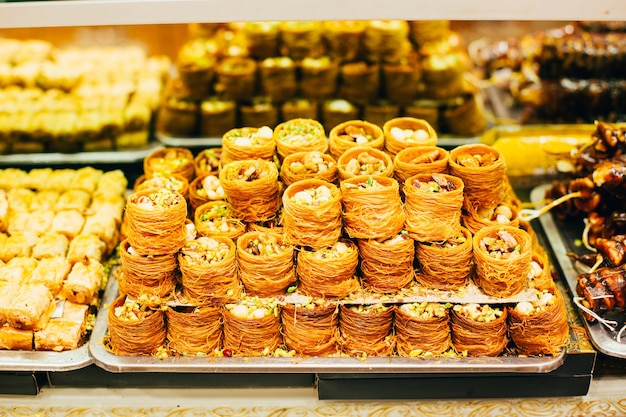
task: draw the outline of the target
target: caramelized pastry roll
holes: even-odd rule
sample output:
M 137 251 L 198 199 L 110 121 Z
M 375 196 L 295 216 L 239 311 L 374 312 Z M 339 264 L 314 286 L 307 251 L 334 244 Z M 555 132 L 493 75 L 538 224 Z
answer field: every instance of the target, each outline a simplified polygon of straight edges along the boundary
M 283 342 L 280 330 L 280 309 L 275 299 L 267 298 L 246 297 L 235 303 L 226 304 L 223 309 L 224 355 L 247 356 L 270 356 Z
M 444 353 L 452 346 L 449 323 L 450 319 L 449 312 L 449 305 L 438 303 L 423 302 L 419 303 L 403 304 L 394 306 L 394 323 L 396 342 L 396 350 L 400 356 L 409 356 L 414 357 L 418 356 L 439 355 Z
M 268 232 L 250 231 L 243 234 L 237 241 L 237 262 L 239 269 L 239 278 L 243 284 L 248 295 L 262 297 L 271 297 L 283 295 L 289 286 L 293 284 L 296 280 L 294 264 L 294 247 L 284 241 L 282 236 L 276 233 Z
M 338 170 L 336 161 L 331 155 L 317 151 L 304 151 L 291 154 L 284 159 L 281 165 L 280 176 L 285 186 L 288 186 L 300 180 L 311 179 L 315 178 L 332 183 L 336 182 L 338 175 Z
M 433 146 L 413 146 L 404 149 L 397 153 L 393 160 L 394 168 L 394 176 L 403 188 L 406 179 L 410 177 L 419 174 L 437 173 L 442 174 L 448 173 L 448 162 L 449 152 L 444 148 Z
M 34 332 L 31 328 L 30 330 L 20 329 L 8 326 L 0 326 L 0 349 L 5 350 L 24 350 L 29 351 L 34 349 Z
M 153 309 L 136 301 L 130 300 L 124 295 L 120 295 L 110 306 L 107 314 L 109 334 L 107 347 L 116 355 L 131 356 L 140 356 L 155 355 L 159 349 L 166 344 L 166 334 L 165 313 L 161 308 Z
M 184 245 L 186 238 L 185 220 L 187 216 L 187 203 L 183 196 L 179 193 L 164 189 L 159 190 L 146 190 L 133 193 L 127 198 L 125 218 L 128 224 L 127 238 L 130 244 L 139 254 L 162 254 L 175 253 Z
M 81 190 L 85 191 L 90 194 L 94 193 L 98 186 L 98 183 L 103 175 L 103 171 L 89 166 L 85 166 L 87 167 L 82 167 L 76 170 L 75 175 L 72 182 L 72 187 Z
M 394 293 L 410 284 L 415 276 L 413 264 L 415 256 L 414 242 L 404 230 L 388 238 L 371 239 L 367 238 L 358 240 L 360 260 L 360 269 L 364 285 L 370 290 L 381 293 Z
M 120 244 L 119 252 L 121 261 L 120 272 L 118 279 L 119 290 L 121 294 L 125 294 L 135 299 L 140 299 L 145 303 L 158 304 L 169 296 L 175 288 L 178 268 L 177 258 L 175 254 L 152 255 L 141 255 L 134 251 L 128 240 L 124 240 Z
M 217 174 L 220 168 L 220 164 L 222 149 L 220 148 L 209 148 L 201 151 L 195 156 L 194 161 L 194 166 L 195 176 L 199 176 L 203 174 Z
M 102 261 L 106 250 L 106 245 L 98 236 L 89 234 L 82 234 L 73 238 L 70 242 L 67 254 L 67 258 L 73 263 L 82 261 L 86 258 L 92 259 L 98 261 Z
M 513 306 L 507 307 L 508 311 L 509 331 L 511 338 L 517 347 L 520 354 L 525 355 L 556 355 L 564 348 L 569 339 L 569 327 L 566 308 L 562 296 L 557 289 L 554 294 L 548 291 L 538 291 L 536 300 L 529 302 L 520 302 Z
M 144 172 L 147 178 L 151 178 L 155 172 L 159 172 L 169 174 L 178 174 L 184 177 L 189 181 L 192 181 L 195 173 L 194 162 L 194 158 L 190 149 L 175 147 L 157 149 L 144 158 L 143 164 Z
M 201 354 L 210 355 L 215 355 L 217 351 L 221 350 L 223 346 L 223 337 L 221 308 L 217 306 L 207 306 L 195 307 L 185 306 L 175 307 L 169 306 L 166 311 L 167 331 L 167 338 L 169 347 L 175 355 L 188 356 Z
M 180 251 L 177 256 L 181 274 L 180 281 L 183 287 L 183 294 L 186 300 L 194 305 L 220 304 L 226 302 L 232 302 L 240 297 L 241 289 L 238 278 L 236 258 L 236 245 L 231 239 L 221 236 L 201 237 L 187 242 Z
M 313 248 L 319 248 L 334 244 L 341 237 L 342 227 L 341 215 L 342 211 L 341 200 L 341 194 L 339 188 L 335 185 L 319 179 L 304 179 L 296 182 L 287 187 L 283 195 L 283 216 L 284 238 L 286 242 L 300 246 L 309 246 Z
M 338 352 L 337 335 L 339 319 L 339 311 L 336 304 L 318 300 L 307 299 L 304 303 L 292 304 L 286 303 L 281 309 L 281 319 L 283 336 L 286 347 L 290 350 L 294 350 L 298 355 L 315 356 L 328 356 Z
M 32 254 L 32 249 L 37 242 L 38 238 L 37 235 L 31 232 L 21 232 L 12 234 L 4 239 L 0 247 L 0 259 L 6 263 L 15 257 L 28 257 Z
M 222 142 L 221 165 L 224 166 L 230 162 L 251 159 L 262 159 L 272 161 L 276 152 L 276 143 L 273 135 L 273 131 L 269 126 L 264 126 L 259 128 L 253 127 L 244 127 L 231 129 L 223 135 Z
M 483 227 L 492 226 L 504 226 L 519 227 L 519 219 L 517 215 L 518 211 L 513 205 L 506 203 L 501 203 L 495 207 L 476 210 L 473 205 L 466 205 L 462 217 L 463 224 L 473 233 L 475 233 Z
M 40 236 L 32 249 L 31 256 L 38 259 L 53 257 L 64 257 L 68 251 L 69 245 L 69 240 L 66 235 L 54 232 L 48 232 Z
M 63 256 L 59 256 L 55 257 L 45 257 L 40 260 L 30 276 L 28 278 L 28 282 L 31 284 L 44 284 L 49 289 L 53 296 L 56 296 L 60 291 L 64 281 L 67 277 L 71 269 L 71 264 L 67 258 Z
M 388 121 L 383 125 L 383 129 L 385 137 L 385 149 L 390 155 L 394 156 L 404 149 L 415 146 L 436 146 L 438 138 L 437 132 L 434 129 L 426 120 L 409 117 L 398 117 Z
M 227 201 L 231 204 L 234 216 L 246 222 L 264 221 L 275 216 L 280 206 L 280 191 L 278 179 L 278 169 L 273 162 L 261 160 L 243 160 L 229 163 L 220 171 L 219 178 L 225 193 Z
M 104 267 L 98 260 L 86 258 L 84 260 L 74 263 L 66 279 L 60 292 L 63 298 L 79 304 L 92 304 L 96 301 L 103 282 L 106 278 L 106 272 Z
M 344 298 L 361 288 L 355 274 L 359 259 L 357 246 L 349 240 L 341 240 L 332 245 L 315 250 L 308 250 L 301 248 L 297 255 L 296 270 L 299 281 L 298 289 L 307 295 L 314 297 L 338 299 Z
M 505 187 L 505 178 L 506 164 L 504 159 L 496 149 L 483 144 L 460 145 L 451 151 L 449 157 L 449 169 L 451 174 L 462 179 L 465 185 L 466 200 L 465 205 L 471 204 L 476 210 L 483 208 L 494 208 L 504 199 Z
M 189 180 L 185 177 L 179 174 L 172 174 L 160 172 L 155 172 L 151 178 L 147 178 L 144 176 L 139 177 L 135 183 L 134 192 L 151 189 L 163 189 L 163 188 L 180 193 L 184 198 L 188 198 L 189 190 Z
M 452 342 L 455 349 L 459 353 L 467 352 L 467 356 L 487 356 L 491 357 L 496 356 L 503 352 L 508 342 L 507 329 L 507 309 L 496 306 L 473 304 L 457 304 L 451 310 L 451 324 Z
M 382 129 L 378 126 L 370 122 L 358 120 L 351 120 L 342 123 L 334 127 L 329 134 L 329 152 L 336 160 L 347 150 L 356 146 L 370 146 L 382 150 L 384 147 L 384 135 Z
M 325 100 L 330 99 L 336 95 L 339 77 L 339 63 L 338 59 L 334 59 L 327 56 L 315 57 L 308 57 L 302 60 L 300 64 L 300 94 L 305 98 L 311 100 Z M 286 116 L 284 120 L 290 120 Z
M 458 235 L 461 227 L 461 212 L 464 194 L 464 184 L 459 178 L 446 174 L 418 174 L 407 179 L 403 189 L 405 197 L 406 229 L 411 237 L 418 241 L 425 242 L 444 241 L 453 236 Z
M 62 234 L 71 239 L 79 235 L 83 228 L 85 222 L 85 218 L 79 210 L 72 209 L 66 210 L 58 211 L 55 216 L 50 227 L 50 232 Z
M 356 146 L 348 149 L 337 159 L 340 181 L 353 177 L 363 175 L 373 175 L 389 177 L 393 177 L 393 163 L 391 157 L 383 151 L 369 146 Z
M 527 280 L 531 270 L 532 251 L 530 235 L 521 229 L 505 226 L 492 226 L 480 229 L 473 237 L 473 249 L 475 268 L 474 281 L 486 294 L 497 297 L 509 297 L 519 293 L 527 286 Z
M 376 304 L 372 305 L 340 305 L 339 334 L 339 343 L 343 352 L 351 356 L 361 357 L 368 356 L 390 356 L 394 350 L 395 344 L 395 339 L 393 333 L 393 307 L 381 304 Z
M 91 194 L 86 191 L 78 189 L 70 189 L 61 193 L 56 203 L 54 208 L 56 212 L 67 210 L 77 210 L 82 211 L 89 207 L 91 200 Z
M 279 124 L 274 131 L 274 136 L 276 140 L 277 151 L 280 157 L 284 158 L 292 153 L 304 151 L 315 151 L 326 152 L 328 145 L 324 128 L 318 121 L 309 119 L 292 119 Z
M 6 313 L 6 321 L 8 325 L 20 329 L 26 329 L 39 330 L 45 328 L 55 308 L 54 299 L 49 289 L 44 284 L 27 284 L 20 287 L 9 304 L 8 310 Z
M 208 237 L 215 236 L 224 236 L 234 240 L 240 237 L 246 230 L 246 224 L 234 216 L 232 206 L 225 201 L 213 201 L 203 204 L 196 209 L 194 215 L 194 223 L 199 235 Z
M 345 232 L 352 238 L 382 238 L 399 233 L 405 226 L 405 215 L 400 197 L 398 184 L 395 179 L 378 175 L 361 175 L 343 180 L 340 185 L 343 210 L 342 215 Z
M 61 316 L 51 318 L 46 327 L 41 330 L 35 331 L 34 338 L 34 342 L 35 350 L 42 351 L 54 351 L 58 352 L 68 350 L 72 350 L 82 346 L 85 340 L 89 306 L 78 304 L 65 300 L 63 303 L 63 311 Z
M 458 233 L 443 241 L 423 242 L 416 242 L 416 254 L 420 269 L 416 273 L 416 280 L 426 287 L 444 290 L 455 290 L 466 286 L 469 282 L 473 269 L 473 252 L 472 233 L 463 226 Z

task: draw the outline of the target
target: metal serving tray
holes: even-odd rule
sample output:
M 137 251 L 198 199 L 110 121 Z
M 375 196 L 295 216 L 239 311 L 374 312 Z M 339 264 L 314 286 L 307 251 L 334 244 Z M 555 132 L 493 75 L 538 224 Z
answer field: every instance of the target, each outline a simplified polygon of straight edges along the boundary
M 25 153 L 0 155 L 0 166 L 10 165 L 14 166 L 27 165 L 25 166 L 40 165 L 55 165 L 78 164 L 115 164 L 132 163 L 141 161 L 152 152 L 162 147 L 159 142 L 155 141 L 142 148 L 132 148 L 120 150 L 80 152 L 72 153 L 57 153 L 53 152 L 35 153 Z
M 576 296 L 577 277 L 580 272 L 575 263 L 567 256 L 567 252 L 581 252 L 575 245 L 575 240 L 581 237 L 584 224 L 574 225 L 570 222 L 562 224 L 549 213 L 538 218 L 540 222 L 570 291 L 572 296 Z M 607 355 L 626 359 L 626 336 L 621 343 L 617 341 L 617 331 L 612 331 L 596 321 L 592 323 L 581 317 L 588 331 L 591 341 L 599 351 Z M 532 202 L 539 202 L 543 200 L 546 192 L 550 185 L 546 184 L 534 188 L 531 192 L 530 198 Z M 617 330 L 623 325 L 626 319 L 626 315 L 621 315 L 621 322 Z
M 89 349 L 95 365 L 111 372 L 184 372 L 211 373 L 215 372 L 234 373 L 255 372 L 278 373 L 435 373 L 443 372 L 452 373 L 546 373 L 554 370 L 564 363 L 565 349 L 558 356 L 522 357 L 515 356 L 452 358 L 440 358 L 370 357 L 363 360 L 348 357 L 328 358 L 305 357 L 171 357 L 164 359 L 146 356 L 133 357 L 116 355 L 107 350 L 102 341 L 107 333 L 107 318 L 108 308 L 118 294 L 117 280 L 110 278 L 89 343 Z
M 76 349 L 62 352 L 36 351 L 0 351 L 0 371 L 53 371 L 55 372 L 76 370 L 87 366 L 92 363 L 92 359 L 89 353 L 87 342 L 84 345 Z
M 206 137 L 193 137 L 185 138 L 169 136 L 158 132 L 155 134 L 157 139 L 162 145 L 170 147 L 196 148 L 201 147 L 203 148 L 222 147 L 222 138 Z M 446 148 L 451 148 L 470 143 L 480 143 L 482 137 L 470 137 L 464 138 L 448 137 L 444 135 L 438 138 L 438 146 Z

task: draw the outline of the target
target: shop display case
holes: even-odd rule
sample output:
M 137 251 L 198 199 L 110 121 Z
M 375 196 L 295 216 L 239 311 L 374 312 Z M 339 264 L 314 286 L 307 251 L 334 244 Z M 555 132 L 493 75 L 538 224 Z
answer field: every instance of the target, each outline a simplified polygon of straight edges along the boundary
M 42 360 L 50 367 L 33 360 L 32 369 L 21 359 L 4 360 L 0 350 L 0 394 L 38 394 L 42 385 L 51 387 L 168 388 L 270 388 L 283 387 L 312 389 L 319 400 L 405 400 L 455 398 L 553 397 L 586 395 L 593 380 L 597 354 L 583 329 L 584 325 L 568 295 L 567 301 L 571 341 L 562 353 L 554 356 L 489 358 L 425 360 L 374 358 L 369 362 L 351 358 L 302 359 L 301 365 L 291 358 L 239 358 L 230 361 L 219 358 L 213 361 L 197 358 L 117 357 L 102 345 L 107 329 L 106 316 L 98 315 L 88 348 L 88 357 L 75 366 L 60 365 L 42 355 Z M 159 26 L 179 25 L 178 42 L 183 43 L 186 23 L 216 23 L 254 21 L 321 20 L 353 19 L 358 20 L 391 19 L 426 20 L 447 19 L 480 27 L 479 21 L 501 22 L 504 28 L 507 21 L 529 21 L 626 20 L 626 5 L 609 0 L 597 2 L 524 2 L 484 0 L 478 5 L 456 0 L 414 5 L 397 0 L 381 4 L 352 1 L 336 2 L 271 0 L 257 4 L 248 0 L 224 1 L 198 0 L 59 0 L 55 1 L 0 2 L 0 37 L 5 30 L 39 30 L 67 27 L 111 26 L 117 28 L 133 24 L 139 34 L 143 25 L 157 31 Z M 142 161 L 152 152 L 163 147 L 188 147 L 196 150 L 221 146 L 221 141 L 215 138 L 196 140 L 189 138 L 155 137 L 146 147 L 117 151 L 65 153 L 10 154 L 0 155 L 0 168 L 77 167 L 88 165 L 104 169 L 122 168 L 132 184 L 142 173 Z M 449 149 L 465 143 L 494 142 L 512 130 L 495 128 L 473 138 L 443 137 L 441 145 Z M 525 198 L 529 187 L 550 178 L 548 165 L 540 178 L 525 170 L 524 164 L 515 164 L 523 173 L 511 181 Z M 550 252 L 553 237 L 544 235 L 545 225 L 536 220 L 532 223 L 542 246 L 550 253 L 552 265 L 561 266 L 563 253 Z M 103 299 L 106 307 L 116 298 L 118 289 L 115 282 L 110 282 Z M 577 140 L 585 137 L 588 126 L 581 132 L 575 128 L 573 135 Z M 560 278 L 559 287 L 566 295 L 571 289 Z M 511 393 L 510 386 L 523 387 Z M 525 134 L 517 132 L 512 135 L 514 139 Z M 172 56 L 178 49 L 170 48 Z

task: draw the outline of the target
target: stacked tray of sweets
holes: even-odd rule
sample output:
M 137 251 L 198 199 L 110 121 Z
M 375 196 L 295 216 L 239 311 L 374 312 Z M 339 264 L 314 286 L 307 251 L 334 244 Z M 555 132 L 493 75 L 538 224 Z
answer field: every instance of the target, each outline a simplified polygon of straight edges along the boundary
M 176 73 L 165 92 L 166 99 L 159 110 L 157 137 L 164 145 L 181 147 L 217 146 L 221 136 L 233 127 L 275 126 L 284 121 L 298 117 L 319 119 L 328 131 L 335 125 L 350 119 L 364 119 L 382 126 L 385 120 L 404 115 L 428 120 L 441 134 L 456 138 L 473 139 L 489 126 L 481 92 L 469 79 L 469 60 L 460 34 L 452 30 L 448 21 L 373 20 L 369 21 L 326 21 L 248 22 L 190 27 L 190 40 L 179 49 L 176 61 Z
M 517 217 L 519 202 L 508 185 L 505 161 L 494 148 L 481 144 L 460 146 L 449 152 L 437 147 L 434 131 L 422 119 L 403 119 L 395 128 L 430 141 L 417 147 L 395 135 L 386 137 L 361 120 L 343 128 L 364 143 L 324 134 L 323 127 L 313 119 L 294 119 L 276 128 L 242 128 L 234 140 L 225 141 L 221 149 L 208 149 L 195 156 L 186 148 L 164 148 L 144 160 L 144 176 L 127 199 L 120 249 L 120 268 L 116 280 L 110 280 L 105 306 L 98 315 L 89 347 L 95 364 L 113 372 L 255 372 L 436 372 L 549 372 L 562 364 L 570 331 L 562 295 L 553 282 L 549 263 L 531 228 Z
M 81 368 L 92 363 L 87 344 L 108 278 L 116 263 L 114 248 L 118 245 L 119 230 L 124 208 L 127 179 L 121 170 L 104 171 L 90 167 L 76 169 L 39 168 L 28 171 L 16 168 L 0 169 L 1 232 L 0 267 L 0 371 L 66 371 Z

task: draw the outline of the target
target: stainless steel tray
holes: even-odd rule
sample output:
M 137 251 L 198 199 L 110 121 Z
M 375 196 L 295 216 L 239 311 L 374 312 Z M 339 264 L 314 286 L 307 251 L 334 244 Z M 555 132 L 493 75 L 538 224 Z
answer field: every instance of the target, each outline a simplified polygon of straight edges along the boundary
M 57 153 L 53 152 L 45 153 L 27 153 L 0 155 L 0 165 L 6 165 L 17 166 L 24 165 L 28 166 L 37 165 L 81 164 L 108 164 L 131 163 L 141 161 L 152 152 L 164 146 L 157 141 L 153 141 L 144 147 L 135 149 L 114 150 L 108 151 L 96 151 L 69 153 Z
M 278 373 L 437 373 L 441 372 L 452 373 L 548 373 L 563 364 L 565 356 L 565 349 L 558 356 L 526 357 L 513 356 L 461 358 L 434 358 L 370 357 L 364 360 L 347 357 L 335 358 L 291 357 L 170 357 L 166 359 L 144 356 L 131 357 L 114 355 L 104 347 L 103 340 L 107 332 L 107 319 L 108 307 L 114 300 L 118 292 L 116 279 L 110 279 L 96 321 L 89 343 L 89 349 L 95 365 L 111 372 L 179 372 L 211 373 L 215 372 L 234 373 L 255 372 Z
M 84 345 L 76 349 L 62 352 L 33 351 L 0 351 L 0 371 L 51 371 L 55 372 L 76 370 L 87 366 L 92 363 L 92 359 L 89 353 L 87 342 Z
M 182 147 L 186 148 L 201 147 L 207 148 L 216 147 L 220 147 L 222 144 L 222 138 L 196 137 L 185 138 L 168 136 L 162 133 L 157 132 L 156 137 L 159 142 L 165 146 L 172 147 Z M 480 143 L 482 137 L 470 137 L 464 138 L 448 137 L 444 135 L 438 138 L 438 146 L 446 148 L 453 148 L 465 144 L 476 143 Z
M 546 236 L 564 276 L 566 282 L 572 296 L 576 296 L 576 292 L 577 278 L 580 271 L 578 271 L 575 264 L 567 255 L 568 252 L 576 252 L 577 248 L 574 245 L 574 237 L 580 237 L 584 224 L 572 225 L 571 222 L 566 225 L 561 224 L 549 213 L 540 217 L 539 220 L 544 230 Z M 622 358 L 626 358 L 626 339 L 621 343 L 617 341 L 617 332 L 610 330 L 597 322 L 592 323 L 587 321 L 583 316 L 582 320 L 585 324 L 592 342 L 599 351 L 607 355 Z M 546 184 L 534 188 L 531 192 L 530 198 L 532 202 L 539 202 L 543 200 L 546 192 L 550 185 Z M 566 235 L 567 231 L 571 232 L 571 237 Z M 622 320 L 622 324 L 626 319 L 623 315 Z
M 181 137 L 174 137 L 166 135 L 162 133 L 156 132 L 156 137 L 159 142 L 164 145 L 170 147 L 181 147 L 185 148 L 202 147 L 208 148 L 215 147 L 221 147 L 222 142 L 222 138 L 202 137 L 189 137 L 185 138 Z

